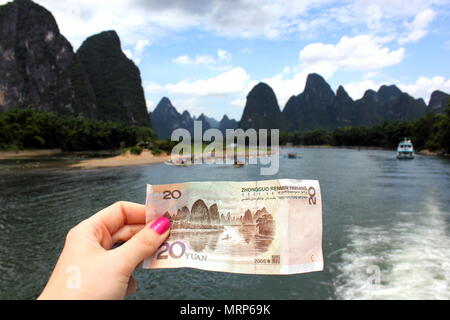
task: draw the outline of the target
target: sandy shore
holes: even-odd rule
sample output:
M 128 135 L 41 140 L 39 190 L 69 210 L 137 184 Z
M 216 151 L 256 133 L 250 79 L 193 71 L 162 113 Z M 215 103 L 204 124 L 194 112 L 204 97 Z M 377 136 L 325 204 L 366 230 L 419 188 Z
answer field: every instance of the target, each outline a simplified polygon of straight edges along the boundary
M 97 168 L 104 168 L 117 167 L 130 166 L 152 164 L 156 163 L 160 163 L 170 159 L 170 155 L 164 154 L 158 155 L 156 156 L 151 154 L 148 150 L 144 150 L 140 155 L 125 154 L 112 157 L 97 159 L 90 159 L 82 160 L 76 163 L 70 165 L 67 167 L 76 168 L 86 169 Z
M 450 157 L 450 154 L 444 153 L 446 152 L 438 151 L 431 151 L 427 149 L 424 149 L 415 153 L 422 155 L 434 156 L 449 157 Z
M 0 152 L 0 160 L 28 160 L 35 161 L 37 167 L 41 167 L 45 160 L 51 158 L 55 159 L 62 158 L 51 163 L 45 163 L 46 167 L 56 166 L 77 169 L 107 168 L 144 165 L 160 163 L 171 160 L 171 156 L 165 153 L 155 156 L 149 150 L 145 150 L 139 155 L 128 154 L 114 155 L 112 151 L 94 152 L 63 152 L 58 149 L 50 149 L 46 150 L 34 150 L 12 151 L 4 151 Z M 256 152 L 250 152 L 250 157 L 256 157 Z M 238 153 L 238 157 L 242 158 L 246 155 Z M 199 161 L 197 155 L 195 161 Z M 31 164 L 27 163 L 28 167 Z

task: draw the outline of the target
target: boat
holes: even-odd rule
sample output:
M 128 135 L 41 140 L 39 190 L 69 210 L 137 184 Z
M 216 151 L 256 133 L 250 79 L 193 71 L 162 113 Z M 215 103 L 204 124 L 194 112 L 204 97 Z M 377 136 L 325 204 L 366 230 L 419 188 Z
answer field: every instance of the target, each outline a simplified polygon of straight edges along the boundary
M 182 160 L 181 162 L 177 163 L 172 162 L 172 160 L 169 160 L 165 161 L 166 166 L 167 165 L 174 166 L 179 166 L 183 167 L 190 166 L 193 164 L 189 162 L 185 162 Z
M 288 153 L 288 159 L 297 159 L 298 155 L 295 153 Z
M 410 139 L 408 138 L 404 138 L 399 144 L 397 148 L 397 159 L 413 159 L 414 157 L 414 152 L 413 145 Z
M 234 156 L 234 162 L 233 167 L 235 168 L 239 168 L 244 166 L 246 164 L 240 161 L 239 162 L 236 153 Z

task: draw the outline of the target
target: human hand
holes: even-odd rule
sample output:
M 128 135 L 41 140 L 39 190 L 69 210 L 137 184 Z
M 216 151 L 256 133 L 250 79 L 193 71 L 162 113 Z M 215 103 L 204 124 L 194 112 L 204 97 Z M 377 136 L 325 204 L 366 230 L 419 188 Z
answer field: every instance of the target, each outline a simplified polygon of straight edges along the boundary
M 168 237 L 169 233 L 170 221 L 164 217 L 160 218 L 145 225 L 145 205 L 128 202 L 117 202 L 83 221 L 69 231 L 67 235 L 64 247 L 52 274 L 46 286 L 38 299 L 121 299 L 136 290 L 136 282 L 132 275 L 136 267 L 146 258 L 154 253 Z M 120 241 L 126 242 L 118 248 L 112 249 L 113 245 Z

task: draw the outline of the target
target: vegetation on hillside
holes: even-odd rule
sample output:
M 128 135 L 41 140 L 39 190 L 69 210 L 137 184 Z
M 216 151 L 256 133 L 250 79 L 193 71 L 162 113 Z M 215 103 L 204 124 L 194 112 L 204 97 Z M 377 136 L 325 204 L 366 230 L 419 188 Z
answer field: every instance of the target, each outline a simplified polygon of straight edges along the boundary
M 374 126 L 351 126 L 338 128 L 332 131 L 318 130 L 291 133 L 283 131 L 280 135 L 280 144 L 292 143 L 294 145 L 322 145 L 345 146 L 360 146 L 390 148 L 395 148 L 401 139 L 405 137 L 411 138 L 417 151 L 418 150 L 427 149 L 433 151 L 443 152 L 449 154 L 450 152 L 450 107 L 445 114 L 429 114 L 415 121 L 384 122 Z
M 121 148 L 131 147 L 143 142 L 151 142 L 155 140 L 156 136 L 153 130 L 149 127 L 132 126 L 116 122 L 97 120 L 87 118 L 69 117 L 59 116 L 51 112 L 39 112 L 29 109 L 16 109 L 4 113 L 0 113 L 0 150 L 41 149 L 46 149 L 59 148 L 65 151 L 108 150 L 117 150 Z
M 130 126 L 122 123 L 75 117 L 63 117 L 50 112 L 40 112 L 29 109 L 16 109 L 0 114 L 0 150 L 41 149 L 59 148 L 65 151 L 110 150 L 117 150 L 142 145 L 151 147 L 153 153 L 170 152 L 177 143 L 168 139 L 158 140 L 153 130 L 149 127 Z M 307 145 L 356 146 L 395 148 L 400 140 L 404 137 L 410 137 L 413 141 L 416 150 L 426 149 L 450 154 L 450 107 L 445 114 L 429 114 L 415 121 L 386 122 L 373 126 L 359 126 L 343 127 L 330 131 L 321 129 L 303 132 L 281 132 L 280 137 L 280 144 Z M 138 149 L 132 149 L 138 154 Z

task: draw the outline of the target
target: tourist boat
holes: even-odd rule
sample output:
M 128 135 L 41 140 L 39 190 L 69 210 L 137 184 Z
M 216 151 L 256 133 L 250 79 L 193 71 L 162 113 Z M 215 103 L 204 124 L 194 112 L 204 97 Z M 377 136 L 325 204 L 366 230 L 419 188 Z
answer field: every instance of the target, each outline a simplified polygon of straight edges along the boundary
M 241 162 L 235 162 L 233 166 L 235 168 L 239 168 L 244 166 L 245 164 Z
M 410 139 L 408 138 L 404 138 L 399 144 L 397 150 L 397 159 L 413 159 L 414 157 L 414 152 L 413 145 Z
M 182 160 L 179 162 L 175 163 L 171 160 L 169 160 L 165 161 L 166 166 L 167 165 L 174 166 L 182 166 L 180 167 L 191 166 L 192 164 L 192 163 Z
M 236 153 L 234 156 L 234 162 L 233 167 L 236 168 L 240 168 L 244 166 L 246 164 L 240 161 L 239 162 Z

